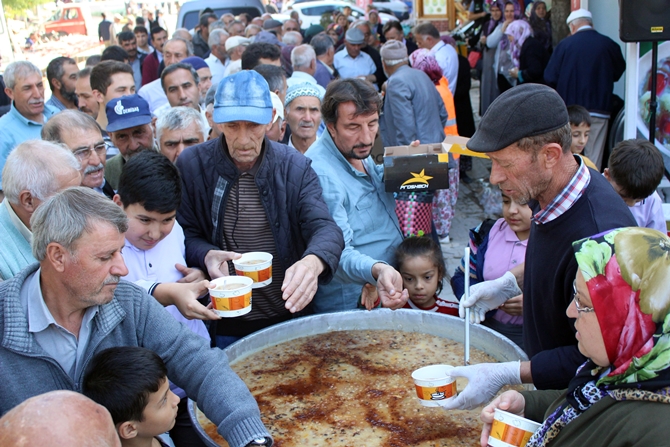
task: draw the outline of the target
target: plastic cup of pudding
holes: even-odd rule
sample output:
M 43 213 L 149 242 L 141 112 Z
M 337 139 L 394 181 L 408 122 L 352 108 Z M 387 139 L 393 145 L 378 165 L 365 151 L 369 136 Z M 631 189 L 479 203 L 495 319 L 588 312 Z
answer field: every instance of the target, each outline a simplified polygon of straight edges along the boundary
M 454 367 L 449 365 L 431 365 L 415 370 L 412 375 L 415 385 L 417 396 L 421 405 L 428 407 L 438 407 L 443 405 L 457 394 L 456 380 L 449 375 L 450 371 Z
M 495 447 L 524 447 L 535 432 L 542 425 L 538 423 L 499 409 L 495 409 L 494 418 L 488 442 L 488 446 Z
M 260 288 L 269 285 L 272 281 L 272 263 L 273 257 L 271 254 L 263 252 L 250 252 L 242 255 L 239 259 L 233 260 L 234 267 L 237 275 L 247 277 L 253 280 L 252 288 Z
M 244 315 L 251 311 L 251 300 L 253 279 L 243 276 L 225 276 L 213 280 L 210 282 L 216 286 L 208 291 L 210 295 L 213 308 L 218 315 L 229 318 Z

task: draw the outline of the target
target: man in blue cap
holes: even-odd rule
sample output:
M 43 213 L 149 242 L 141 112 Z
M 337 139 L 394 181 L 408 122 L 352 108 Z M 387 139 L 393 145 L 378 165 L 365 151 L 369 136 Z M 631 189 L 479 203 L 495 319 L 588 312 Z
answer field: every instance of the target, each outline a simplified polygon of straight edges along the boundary
M 119 149 L 119 154 L 107 160 L 105 168 L 105 180 L 116 191 L 123 166 L 130 157 L 144 150 L 150 150 L 154 148 L 154 136 L 151 124 L 152 118 L 148 103 L 136 94 L 132 94 L 109 101 L 106 106 L 107 123 L 107 131 L 113 144 Z
M 337 268 L 344 243 L 342 233 L 331 217 L 322 197 L 321 187 L 308 159 L 293 149 L 267 139 L 266 133 L 272 125 L 274 113 L 268 84 L 260 74 L 251 70 L 245 70 L 222 79 L 217 89 L 213 108 L 213 121 L 221 133 L 220 137 L 187 149 L 181 154 L 176 163 L 182 175 L 184 197 L 176 217 L 184 230 L 187 262 L 208 272 L 211 278 L 235 274 L 231 260 L 240 257 L 238 253 L 267 252 L 273 255 L 272 284 L 254 290 L 252 311 L 244 316 L 228 319 L 217 327 L 217 346 L 223 347 L 244 336 L 263 328 L 296 317 L 311 302 L 318 285 L 329 282 Z

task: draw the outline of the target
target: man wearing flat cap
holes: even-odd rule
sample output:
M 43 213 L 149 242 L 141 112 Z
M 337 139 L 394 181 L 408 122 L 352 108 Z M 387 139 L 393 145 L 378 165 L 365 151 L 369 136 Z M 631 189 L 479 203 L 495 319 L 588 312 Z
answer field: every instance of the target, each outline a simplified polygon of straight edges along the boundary
M 334 67 L 339 73 L 341 79 L 350 78 L 360 78 L 372 83 L 377 88 L 375 84 L 376 80 L 375 72 L 376 68 L 374 62 L 370 56 L 361 50 L 365 43 L 364 33 L 358 28 L 350 28 L 345 35 L 345 48 L 335 54 L 333 62 Z
M 289 87 L 286 96 L 286 120 L 291 131 L 291 134 L 288 140 L 288 146 L 294 148 L 304 154 L 307 150 L 316 140 L 318 131 L 321 125 L 321 101 L 323 96 L 317 88 L 321 86 L 306 83 L 301 83 Z
M 183 199 L 176 217 L 184 230 L 187 262 L 207 272 L 211 278 L 236 274 L 231 261 L 246 252 L 266 252 L 272 254 L 272 281 L 269 285 L 254 289 L 252 311 L 246 315 L 228 319 L 217 327 L 217 346 L 223 347 L 244 336 L 263 328 L 294 318 L 310 303 L 317 289 L 317 285 L 329 282 L 337 268 L 343 245 L 342 232 L 330 216 L 316 173 L 312 170 L 310 161 L 295 150 L 266 138 L 266 132 L 272 127 L 273 107 L 268 84 L 260 74 L 252 70 L 245 70 L 221 80 L 216 92 L 212 119 L 222 135 L 218 138 L 186 149 L 177 160 L 183 183 Z
M 390 146 L 409 145 L 413 140 L 418 140 L 422 143 L 438 143 L 444 140 L 444 127 L 447 121 L 447 113 L 443 102 L 440 96 L 435 94 L 435 86 L 428 76 L 422 71 L 409 67 L 407 49 L 403 43 L 395 40 L 391 40 L 385 43 L 380 52 L 384 69 L 388 76 L 383 112 L 380 121 L 380 129 L 384 146 Z
M 579 366 L 587 360 L 578 350 L 573 321 L 566 316 L 566 310 L 574 295 L 573 284 L 577 267 L 572 246 L 573 241 L 619 227 L 637 226 L 625 203 L 597 171 L 587 168 L 583 161 L 570 152 L 571 131 L 566 107 L 559 95 L 551 88 L 537 84 L 522 84 L 502 94 L 492 103 L 467 147 L 475 152 L 487 153 L 492 162 L 490 181 L 500 187 L 502 193 L 518 203 L 528 203 L 533 212 L 533 216 L 524 265 L 507 272 L 499 279 L 477 284 L 471 287 L 469 300 L 461 299 L 461 317 L 469 306 L 471 320 L 477 323 L 483 320 L 486 312 L 503 306 L 507 300 L 523 292 L 523 344 L 530 361 L 478 365 L 454 368 L 450 375 L 467 377 L 470 383 L 457 398 L 447 404 L 446 408 L 472 408 L 489 401 L 502 386 L 509 384 L 532 383 L 539 389 L 565 389 Z
M 560 42 L 555 48 L 544 73 L 545 82 L 551 87 L 555 88 L 564 101 L 566 105 L 578 104 L 586 108 L 591 116 L 591 125 L 589 139 L 583 153 L 600 169 L 602 164 L 604 148 L 606 142 L 611 108 L 611 101 L 614 83 L 619 80 L 624 72 L 626 65 L 620 46 L 610 38 L 599 33 L 593 28 L 592 15 L 588 10 L 579 9 L 571 12 L 566 21 L 570 29 L 571 35 Z

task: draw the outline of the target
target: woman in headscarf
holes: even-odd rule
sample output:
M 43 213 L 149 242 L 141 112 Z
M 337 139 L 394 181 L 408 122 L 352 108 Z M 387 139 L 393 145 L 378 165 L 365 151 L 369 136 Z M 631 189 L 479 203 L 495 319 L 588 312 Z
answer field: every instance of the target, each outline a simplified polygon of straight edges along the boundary
M 482 49 L 482 73 L 480 81 L 480 102 L 479 113 L 482 117 L 491 103 L 496 99 L 499 94 L 497 83 L 497 76 L 493 68 L 495 57 L 500 39 L 502 35 L 501 29 L 503 25 L 503 14 L 504 4 L 502 0 L 494 0 L 490 6 L 490 12 L 491 18 L 484 24 L 480 42 Z M 497 30 L 498 39 L 494 38 L 488 39 Z
M 509 74 L 513 80 L 512 85 L 530 82 L 535 83 L 544 83 L 543 74 L 549 59 L 549 54 L 541 43 L 532 34 L 532 29 L 528 23 L 524 20 L 515 20 L 506 29 L 505 34 L 509 40 L 511 57 L 514 66 L 510 69 Z
M 507 79 L 509 76 L 509 70 L 514 67 L 511 56 L 509 41 L 505 36 L 505 32 L 507 28 L 513 21 L 520 18 L 516 11 L 516 4 L 510 0 L 504 1 L 503 14 L 503 21 L 502 26 L 498 27 L 491 33 L 487 39 L 487 46 L 497 48 L 494 57 L 493 70 L 496 77 L 499 93 L 501 93 L 512 87 Z
M 481 444 L 486 446 L 495 407 L 543 423 L 526 445 L 532 447 L 587 446 L 591 447 L 646 446 L 669 445 L 665 423 L 670 417 L 670 237 L 653 229 L 633 227 L 613 230 L 573 243 L 578 268 L 574 284 L 575 294 L 566 314 L 574 319 L 579 351 L 589 359 L 577 371 L 567 390 L 523 391 L 507 391 L 482 410 L 481 418 L 485 423 Z
M 447 112 L 447 124 L 444 129 L 446 135 L 458 135 L 456 124 L 456 118 L 454 100 L 447 81 L 435 57 L 426 49 L 418 49 L 409 55 L 410 64 L 413 68 L 421 70 L 428 75 L 442 98 Z M 448 241 L 448 237 L 455 210 L 458 195 L 459 175 L 459 162 L 458 157 L 449 168 L 449 189 L 435 191 L 432 204 L 432 215 L 436 230 L 439 239 Z
M 335 23 L 329 24 L 326 32 L 328 35 L 333 40 L 334 46 L 337 50 L 344 42 L 344 29 Z
M 545 2 L 541 0 L 537 0 L 532 4 L 530 13 L 529 22 L 533 31 L 534 37 L 539 40 L 546 50 L 547 50 L 550 55 L 553 49 L 552 44 L 552 30 L 550 16 Z

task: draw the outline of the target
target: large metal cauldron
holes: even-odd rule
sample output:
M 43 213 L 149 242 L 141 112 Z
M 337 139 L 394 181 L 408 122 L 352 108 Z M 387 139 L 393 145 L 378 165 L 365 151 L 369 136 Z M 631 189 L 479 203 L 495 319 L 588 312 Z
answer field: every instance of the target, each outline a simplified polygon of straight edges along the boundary
M 373 311 L 354 311 L 316 315 L 289 321 L 257 332 L 229 346 L 225 351 L 231 363 L 274 345 L 302 337 L 343 330 L 393 330 L 424 333 L 464 343 L 464 321 L 458 318 L 436 313 L 402 309 L 393 311 L 388 309 L 377 309 Z M 496 332 L 480 325 L 471 325 L 470 334 L 471 346 L 481 350 L 501 362 L 529 359 L 521 349 L 507 338 Z M 196 431 L 208 447 L 218 447 L 204 431 L 197 420 L 195 408 L 197 403 L 189 401 L 188 411 Z

